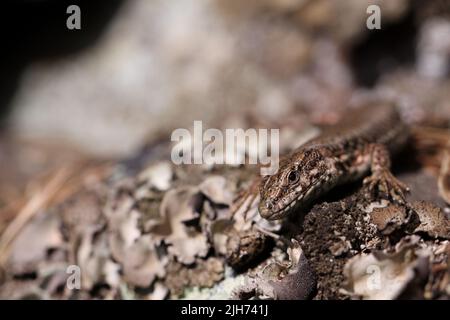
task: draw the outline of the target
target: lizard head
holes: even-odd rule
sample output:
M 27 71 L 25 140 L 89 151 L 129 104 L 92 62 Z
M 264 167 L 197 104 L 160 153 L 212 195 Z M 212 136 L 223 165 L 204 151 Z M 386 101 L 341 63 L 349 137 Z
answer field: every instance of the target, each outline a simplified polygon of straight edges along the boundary
M 321 191 L 328 185 L 327 182 L 331 179 L 333 167 L 328 158 L 324 154 L 326 150 L 322 150 L 319 148 L 307 148 L 300 150 L 281 160 L 279 168 L 276 174 L 264 177 L 260 186 L 260 194 L 261 198 L 259 206 L 259 211 L 261 216 L 266 219 L 271 220 L 281 219 L 296 209 L 305 205 L 316 198 Z

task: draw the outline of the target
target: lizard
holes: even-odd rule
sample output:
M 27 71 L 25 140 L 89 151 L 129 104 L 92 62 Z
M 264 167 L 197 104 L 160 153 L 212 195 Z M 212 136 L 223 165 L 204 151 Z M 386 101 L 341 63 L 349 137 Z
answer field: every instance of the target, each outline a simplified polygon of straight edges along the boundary
M 258 208 L 260 216 L 268 220 L 275 220 L 284 218 L 299 209 L 308 205 L 331 189 L 346 183 L 353 182 L 365 177 L 363 184 L 371 197 L 383 196 L 398 204 L 406 204 L 405 195 L 409 192 L 409 188 L 392 174 L 390 170 L 392 157 L 405 146 L 410 135 L 408 126 L 401 119 L 396 107 L 390 104 L 380 103 L 372 103 L 349 113 L 341 122 L 280 158 L 278 171 L 274 174 L 260 177 L 243 198 L 256 197 L 255 192 L 259 192 L 260 200 Z

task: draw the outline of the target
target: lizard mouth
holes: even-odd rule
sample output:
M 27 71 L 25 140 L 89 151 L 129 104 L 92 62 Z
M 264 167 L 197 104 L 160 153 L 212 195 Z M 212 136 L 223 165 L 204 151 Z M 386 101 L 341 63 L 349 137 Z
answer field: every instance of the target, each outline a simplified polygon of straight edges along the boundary
M 295 207 L 301 204 L 301 200 L 306 198 L 311 195 L 311 194 L 316 188 L 319 184 L 327 180 L 326 175 L 322 175 L 317 181 L 310 185 L 308 189 L 304 192 L 300 193 L 300 195 L 296 197 L 287 204 L 282 208 L 276 211 L 272 211 L 267 214 L 262 215 L 264 219 L 271 220 L 277 220 L 282 218 L 286 216 L 290 210 L 291 210 Z M 307 199 L 304 204 L 308 201 L 313 200 L 311 199 Z

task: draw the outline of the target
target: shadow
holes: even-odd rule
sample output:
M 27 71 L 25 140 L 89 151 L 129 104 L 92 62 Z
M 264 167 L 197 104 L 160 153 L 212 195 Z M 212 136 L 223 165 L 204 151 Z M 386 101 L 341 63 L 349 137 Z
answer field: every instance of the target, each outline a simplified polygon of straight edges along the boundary
M 22 73 L 30 63 L 42 59 L 55 59 L 77 53 L 94 44 L 100 37 L 122 4 L 124 0 L 25 0 L 15 0 L 2 3 L 0 18 L 0 44 L 2 49 L 0 61 L 0 129 L 4 126 L 11 107 L 10 103 L 18 87 Z M 69 30 L 66 26 L 66 21 L 69 16 L 66 12 L 68 5 L 77 4 L 81 10 L 81 30 Z
M 338 202 L 355 194 L 362 188 L 362 182 L 363 178 L 362 178 L 354 182 L 351 182 L 340 185 L 337 187 L 333 188 L 313 201 L 302 207 L 297 209 L 293 212 L 285 219 L 283 220 L 282 227 L 282 233 L 286 235 L 287 238 L 293 238 L 302 232 L 303 232 L 303 224 L 305 218 L 313 208 L 314 206 L 319 205 L 323 203 L 331 203 Z
M 357 84 L 364 87 L 373 87 L 381 75 L 387 72 L 403 66 L 410 66 L 414 64 L 416 59 L 416 41 L 418 30 L 418 26 L 415 17 L 415 10 L 412 9 L 401 19 L 391 24 L 383 23 L 383 15 L 381 18 L 381 29 L 368 31 L 366 36 L 353 46 L 350 53 L 350 64 Z

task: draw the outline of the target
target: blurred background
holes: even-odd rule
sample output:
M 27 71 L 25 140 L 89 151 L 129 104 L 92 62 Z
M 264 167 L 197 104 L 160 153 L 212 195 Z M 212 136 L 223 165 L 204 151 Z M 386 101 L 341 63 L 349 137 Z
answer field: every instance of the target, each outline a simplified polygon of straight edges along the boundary
M 34 297 L 31 292 L 40 297 L 163 298 L 197 282 L 209 287 L 228 275 L 220 258 L 205 255 L 212 250 L 205 234 L 187 234 L 183 220 L 177 221 L 182 226 L 165 238 L 171 245 L 170 262 L 161 252 L 146 228 L 159 216 L 164 196 L 175 216 L 184 202 L 166 189 L 197 185 L 212 173 L 222 177 L 208 185 L 207 193 L 217 193 L 219 200 L 228 199 L 242 185 L 250 181 L 252 172 L 229 172 L 227 167 L 201 169 L 198 173 L 190 168 L 170 166 L 170 134 L 177 128 L 192 128 L 194 120 L 203 120 L 203 128 L 280 128 L 280 152 L 291 149 L 317 131 L 320 126 L 332 124 L 365 102 L 377 100 L 395 102 L 407 123 L 421 126 L 427 134 L 416 142 L 421 170 L 406 170 L 400 178 L 413 188 L 413 200 L 426 200 L 449 212 L 450 186 L 449 128 L 450 124 L 450 0 L 45 0 L 2 1 L 0 12 L 0 210 L 0 297 Z M 66 290 L 66 265 L 75 263 L 83 268 L 83 292 Z M 336 280 L 343 275 L 335 268 L 321 284 L 326 292 L 317 297 L 336 298 Z M 81 8 L 81 31 L 66 28 L 67 7 L 74 4 Z M 381 10 L 381 30 L 369 30 L 366 25 L 368 5 L 377 4 Z M 405 159 L 414 162 L 416 153 L 406 153 Z M 325 232 L 318 229 L 318 240 L 312 241 L 314 248 Z M 224 212 L 224 201 L 220 202 L 219 211 Z M 324 262 L 334 261 L 323 255 Z M 138 286 L 136 292 L 126 289 Z
M 172 130 L 179 127 L 191 128 L 193 120 L 203 120 L 206 126 L 217 127 L 279 126 L 280 119 L 289 119 L 291 115 L 304 115 L 290 125 L 299 131 L 307 123 L 331 123 L 343 109 L 367 99 L 381 98 L 395 101 L 405 112 L 409 122 L 431 122 L 439 126 L 448 126 L 450 115 L 450 0 L 249 0 L 185 0 L 181 1 L 151 0 L 66 1 L 56 0 L 17 0 L 3 5 L 0 29 L 3 56 L 0 60 L 0 209 L 11 208 L 11 203 L 34 190 L 30 181 L 60 165 L 79 158 L 126 159 L 134 157 L 142 148 L 158 141 L 168 141 Z M 368 4 L 378 4 L 381 9 L 381 30 L 368 30 L 366 26 Z M 81 30 L 66 29 L 67 7 L 76 3 L 81 9 Z
M 408 111 L 410 121 L 422 121 L 424 117 L 444 122 L 450 117 L 449 80 L 450 26 L 450 0 L 388 0 L 369 1 L 355 0 L 256 0 L 252 1 L 224 0 L 171 1 L 155 0 L 65 1 L 55 0 L 18 0 L 2 4 L 0 27 L 2 46 L 0 85 L 0 206 L 23 194 L 30 179 L 54 166 L 81 155 L 95 158 L 118 159 L 131 158 L 145 145 L 160 140 L 168 141 L 171 131 L 178 127 L 191 127 L 193 120 L 203 120 L 208 127 L 249 127 L 248 119 L 259 118 L 264 126 L 279 126 L 276 121 L 292 114 L 304 114 L 300 121 L 291 125 L 301 130 L 303 118 L 313 122 L 331 122 L 340 111 L 363 97 L 380 97 L 391 99 Z M 381 30 L 366 29 L 367 7 L 371 3 L 381 7 Z M 66 9 L 71 4 L 78 4 L 81 10 L 81 30 L 68 30 Z
M 422 77 L 440 82 L 448 77 L 449 31 L 450 2 L 441 0 L 427 1 L 393 0 L 389 1 L 327 0 L 312 1 L 304 0 L 224 1 L 217 0 L 157 1 L 134 0 L 92 1 L 78 1 L 82 15 L 82 30 L 66 29 L 66 8 L 75 1 L 23 0 L 12 6 L 16 16 L 5 10 L 2 31 L 5 56 L 2 60 L 1 95 L 3 128 L 23 136 L 64 141 L 94 154 L 123 155 L 132 152 L 146 139 L 159 130 L 177 126 L 186 126 L 194 119 L 219 119 L 223 114 L 242 113 L 244 109 L 259 109 L 263 112 L 274 113 L 285 112 L 294 106 L 302 106 L 312 111 L 323 108 L 334 108 L 346 103 L 355 90 L 362 87 L 376 90 L 409 72 L 407 84 Z M 366 26 L 368 4 L 379 4 L 382 15 L 382 30 L 368 30 Z

